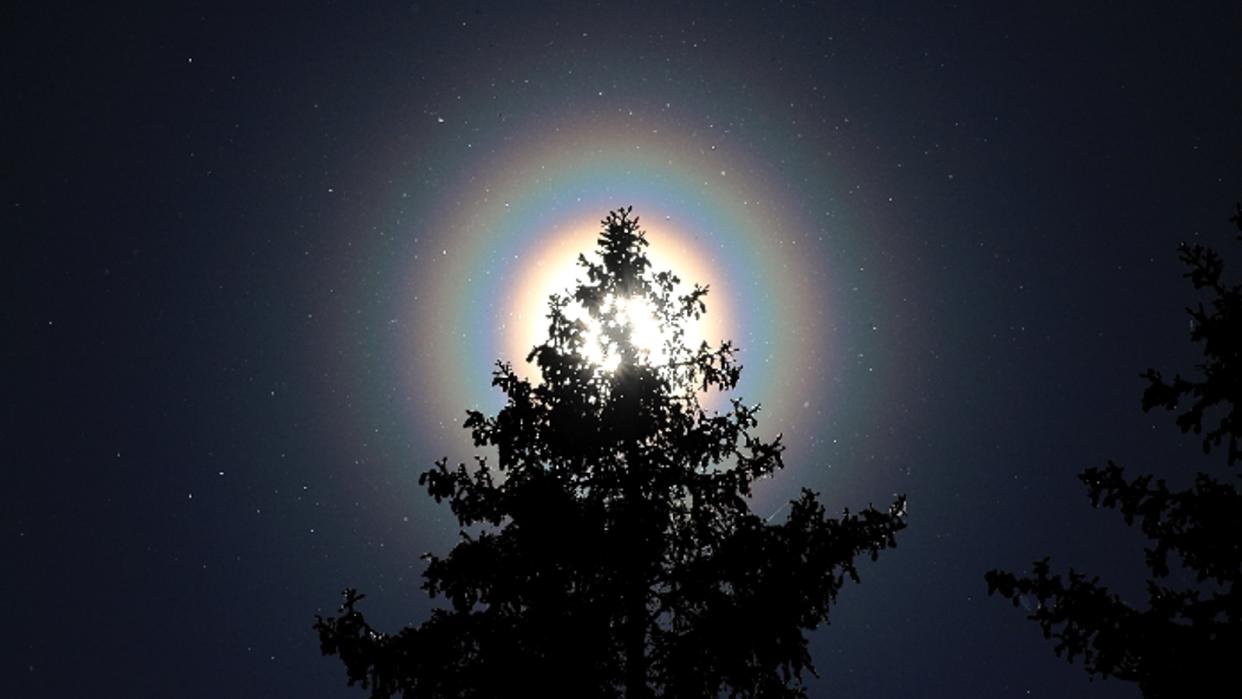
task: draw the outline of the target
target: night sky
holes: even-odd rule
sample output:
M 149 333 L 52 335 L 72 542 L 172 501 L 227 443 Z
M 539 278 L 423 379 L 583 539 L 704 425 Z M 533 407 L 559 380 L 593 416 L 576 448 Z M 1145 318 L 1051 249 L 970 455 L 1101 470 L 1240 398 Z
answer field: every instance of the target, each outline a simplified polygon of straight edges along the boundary
M 1137 697 L 1132 684 L 1095 680 L 1055 656 L 1035 625 L 984 586 L 983 573 L 1053 555 L 1054 567 L 1085 569 L 1142 603 L 1143 540 L 1113 512 L 1092 510 L 1076 473 L 1110 460 L 1183 483 L 1209 463 L 1166 415 L 1140 412 L 1141 371 L 1189 369 L 1197 357 L 1183 308 L 1195 299 L 1175 255 L 1180 240 L 1213 244 L 1242 269 L 1227 220 L 1242 192 L 1242 7 L 1235 2 L 1118 3 L 1103 12 L 1078 3 L 726 3 L 670 8 L 661 3 L 286 3 L 264 9 L 207 3 L 126 8 L 19 3 L 4 22 L 6 350 L 5 481 L 0 548 L 7 628 L 0 692 L 4 696 L 355 697 L 338 659 L 320 657 L 313 614 L 333 612 L 346 585 L 368 593 L 367 618 L 390 631 L 422 620 L 431 604 L 419 587 L 424 551 L 446 552 L 456 538 L 455 520 L 416 485 L 435 459 L 467 460 L 475 453 L 461 424 L 466 409 L 500 407 L 488 373 L 495 358 L 520 361 L 539 335 L 542 297 L 574 254 L 591 250 L 599 220 L 611 207 L 633 205 L 660 254 L 688 279 L 711 282 L 710 331 L 737 341 L 745 368 L 738 395 L 763 405 L 762 434 L 785 433 L 787 468 L 755 493 L 754 511 L 766 515 L 808 486 L 834 511 L 909 496 L 909 529 L 845 591 L 811 645 L 821 678 L 807 678 L 812 697 Z

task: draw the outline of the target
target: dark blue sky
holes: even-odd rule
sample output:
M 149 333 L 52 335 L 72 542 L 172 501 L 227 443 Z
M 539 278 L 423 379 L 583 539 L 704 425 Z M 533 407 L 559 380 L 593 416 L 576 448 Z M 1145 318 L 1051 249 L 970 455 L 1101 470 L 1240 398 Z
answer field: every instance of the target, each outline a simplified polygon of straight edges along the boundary
M 1241 11 L 1235 2 L 1131 3 L 1101 10 L 1074 3 L 713 3 L 700 6 L 564 3 L 305 3 L 256 8 L 207 3 L 124 8 L 19 5 L 3 26 L 7 115 L 4 217 L 9 285 L 5 492 L 0 543 L 13 628 L 0 681 L 3 696 L 353 696 L 338 660 L 321 657 L 311 624 L 347 584 L 368 592 L 372 618 L 394 630 L 426 614 L 418 554 L 452 545 L 452 520 L 416 487 L 417 474 L 439 457 L 468 458 L 468 436 L 437 416 L 445 403 L 458 415 L 487 392 L 486 366 L 454 396 L 438 382 L 443 359 L 494 348 L 459 318 L 480 310 L 426 300 L 504 271 L 509 242 L 493 207 L 562 206 L 564 197 L 606 198 L 674 191 L 656 202 L 708 221 L 703 201 L 736 204 L 757 191 L 773 208 L 771 230 L 719 239 L 724 262 L 742 246 L 811 269 L 805 279 L 745 278 L 745 292 L 765 300 L 769 283 L 797 296 L 798 314 L 765 337 L 738 326 L 753 347 L 793 348 L 805 318 L 826 360 L 796 369 L 817 395 L 782 406 L 781 373 L 754 354 L 754 385 L 799 461 L 757 498 L 765 509 L 808 484 L 835 510 L 909 495 L 910 529 L 838 599 L 831 625 L 815 634 L 811 696 L 1137 697 L 1131 685 L 1096 680 L 1054 656 L 1034 625 L 984 589 L 983 572 L 1053 555 L 1055 564 L 1093 571 L 1126 595 L 1141 591 L 1142 540 L 1113 513 L 1093 511 L 1075 474 L 1110 459 L 1181 482 L 1207 463 L 1167 416 L 1140 412 L 1141 370 L 1188 368 L 1196 358 L 1183 308 L 1194 300 L 1175 257 L 1178 241 L 1200 241 L 1230 252 L 1228 215 L 1242 194 Z M 569 185 L 539 170 L 654 142 L 670 151 L 669 167 L 595 173 Z M 468 242 L 475 254 L 463 267 L 436 267 Z M 710 185 L 682 187 L 715 157 Z

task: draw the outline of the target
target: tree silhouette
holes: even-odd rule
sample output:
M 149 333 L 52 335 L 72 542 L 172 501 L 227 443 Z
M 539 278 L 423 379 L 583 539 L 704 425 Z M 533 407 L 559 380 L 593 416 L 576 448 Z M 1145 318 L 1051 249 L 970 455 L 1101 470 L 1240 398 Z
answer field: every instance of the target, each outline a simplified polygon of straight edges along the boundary
M 530 352 L 542 380 L 521 379 L 507 363 L 498 362 L 491 381 L 508 399 L 495 417 L 469 410 L 465 423 L 478 447 L 494 447 L 499 458 L 495 470 L 480 456 L 472 467 L 440 461 L 419 479 L 436 502 L 447 500 L 461 527 L 461 540 L 445 558 L 429 555 L 423 588 L 447 602 L 420 625 L 389 636 L 370 627 L 357 605 L 364 596 L 348 589 L 339 615 L 316 622 L 324 653 L 342 658 L 351 684 L 359 683 L 374 696 L 483 697 L 557 694 L 584 697 L 802 696 L 802 671 L 814 672 L 804 632 L 823 623 L 846 577 L 858 581 L 854 559 L 895 545 L 894 534 L 905 526 L 904 496 L 883 512 L 872 508 L 830 519 L 814 493 L 803 489 L 783 522 L 771 523 L 749 511 L 751 484 L 782 468 L 783 443 L 755 436 L 757 409 L 734 399 L 726 412 L 704 410 L 701 395 L 734 389 L 740 374 L 733 345 L 686 347 L 685 326 L 705 313 L 706 286 L 681 293 L 675 275 L 649 270 L 645 235 L 627 207 L 607 214 L 595 259 L 578 258 L 586 277 L 570 295 L 554 295 L 549 302 L 549 338 Z
M 988 589 L 1018 604 L 1035 605 L 1028 618 L 1038 623 L 1045 637 L 1056 640 L 1055 652 L 1072 662 L 1080 655 L 1089 674 L 1136 682 L 1146 698 L 1207 696 L 1233 684 L 1236 663 L 1242 656 L 1242 599 L 1237 588 L 1242 571 L 1242 500 L 1235 485 L 1198 472 L 1191 487 L 1177 492 L 1148 474 L 1128 480 L 1122 468 L 1111 461 L 1105 469 L 1091 468 L 1080 474 L 1093 505 L 1119 509 L 1128 525 L 1137 521 L 1152 545 L 1146 550 L 1148 609 L 1134 609 L 1092 577 L 1070 570 L 1065 578 L 1050 573 L 1049 558 L 1036 562 L 1029 578 L 994 570 L 986 574 Z M 1237 408 L 1242 399 L 1242 285 L 1223 282 L 1224 260 L 1214 251 L 1199 245 L 1182 246 L 1180 256 L 1195 289 L 1210 294 L 1210 304 L 1187 309 L 1192 319 L 1192 341 L 1201 344 L 1205 361 L 1197 366 L 1201 378 L 1191 379 L 1178 374 L 1169 382 L 1154 368 L 1141 375 L 1148 382 L 1141 401 L 1145 412 L 1157 407 L 1180 412 L 1175 421 L 1183 432 L 1202 434 L 1204 454 L 1226 443 L 1228 467 L 1240 459 L 1238 443 L 1242 422 Z M 1171 556 L 1176 577 L 1193 577 L 1193 583 L 1176 590 L 1169 582 Z M 1230 219 L 1238 228 L 1242 242 L 1242 205 L 1237 205 L 1237 214 Z

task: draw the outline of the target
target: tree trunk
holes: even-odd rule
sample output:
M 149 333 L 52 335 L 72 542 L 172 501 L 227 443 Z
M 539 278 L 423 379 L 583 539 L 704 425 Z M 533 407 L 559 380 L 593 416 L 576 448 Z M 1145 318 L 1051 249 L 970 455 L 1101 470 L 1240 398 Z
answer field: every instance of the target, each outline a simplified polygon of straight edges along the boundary
M 645 625 L 645 598 L 639 594 L 640 588 L 636 585 L 631 585 L 631 597 L 627 605 L 628 609 L 625 633 L 626 657 L 625 670 L 626 690 L 625 695 L 627 699 L 646 699 L 650 696 L 647 681 Z
M 646 637 L 647 615 L 647 535 L 648 523 L 640 483 L 641 473 L 635 467 L 641 462 L 631 457 L 625 490 L 624 508 L 626 525 L 623 531 L 627 551 L 626 559 L 625 616 L 624 640 L 625 650 L 625 699 L 648 699 L 650 695 L 647 679 Z

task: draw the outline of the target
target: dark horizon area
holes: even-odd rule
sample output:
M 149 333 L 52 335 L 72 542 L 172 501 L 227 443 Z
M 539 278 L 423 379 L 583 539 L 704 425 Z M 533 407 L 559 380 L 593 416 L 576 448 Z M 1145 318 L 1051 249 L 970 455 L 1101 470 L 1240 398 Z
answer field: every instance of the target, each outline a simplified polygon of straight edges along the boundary
M 423 621 L 433 605 L 420 588 L 424 552 L 446 553 L 459 538 L 454 518 L 417 483 L 438 458 L 467 462 L 476 452 L 461 425 L 466 409 L 496 410 L 489 362 L 524 358 L 514 334 L 543 316 L 529 301 L 554 253 L 591 252 L 591 225 L 612 208 L 630 203 L 668 259 L 712 276 L 708 312 L 741 348 L 741 398 L 761 403 L 760 427 L 789 444 L 785 469 L 757 486 L 751 508 L 764 517 L 810 487 L 833 514 L 908 497 L 909 525 L 877 562 L 864 561 L 810 645 L 819 676 L 806 678 L 809 697 L 1139 697 L 1132 683 L 1095 679 L 1059 658 L 1022 611 L 986 592 L 986 570 L 1027 571 L 1037 558 L 1093 574 L 1135 604 L 1144 604 L 1144 538 L 1114 511 L 1093 509 L 1076 474 L 1110 460 L 1184 488 L 1197 470 L 1227 471 L 1166 413 L 1141 411 L 1142 371 L 1187 372 L 1201 359 L 1185 309 L 1198 301 L 1176 256 L 1181 241 L 1216 247 L 1235 281 L 1242 263 L 1230 218 L 1242 196 L 1241 7 L 1227 2 L 1088 8 L 1072 3 L 911 3 L 636 4 L 380 3 L 361 7 L 315 2 L 266 8 L 188 3 L 129 9 L 18 4 L 4 30 L 9 113 L 4 227 L 16 249 L 4 257 L 11 282 L 7 488 L 0 548 L 15 625 L 0 695 L 30 697 L 96 693 L 143 697 L 358 697 L 338 659 L 321 657 L 314 615 L 333 613 L 345 586 L 366 592 L 368 620 L 389 632 Z

